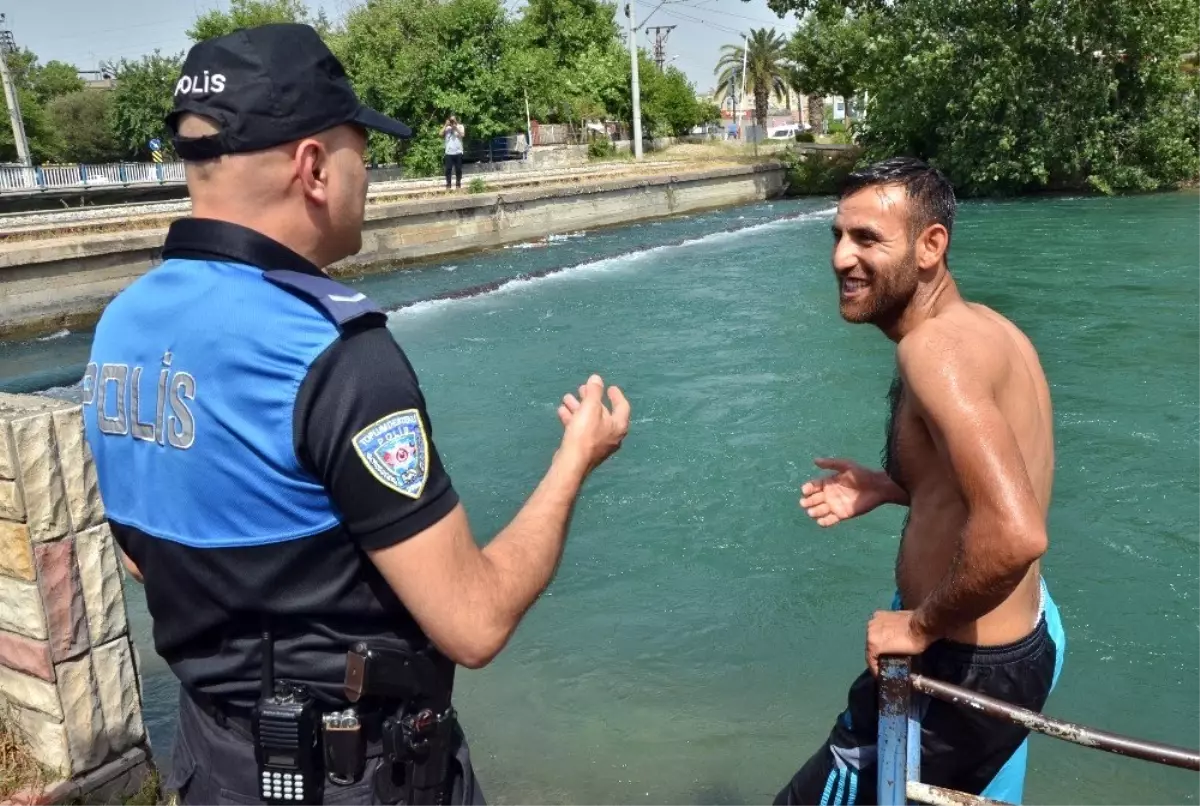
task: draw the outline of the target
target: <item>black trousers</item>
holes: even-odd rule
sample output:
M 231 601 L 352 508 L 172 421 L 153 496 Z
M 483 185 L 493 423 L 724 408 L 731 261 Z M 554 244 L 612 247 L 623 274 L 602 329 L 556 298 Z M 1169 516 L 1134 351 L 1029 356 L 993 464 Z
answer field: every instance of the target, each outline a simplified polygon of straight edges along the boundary
M 181 690 L 179 716 L 170 771 L 163 788 L 167 792 L 176 793 L 179 804 L 262 804 L 258 794 L 258 772 L 252 739 L 241 726 L 228 723 L 224 726 L 198 706 L 186 692 Z M 386 783 L 393 774 L 393 766 L 377 754 L 368 753 L 365 772 L 358 782 L 343 786 L 324 779 L 323 803 L 352 804 L 396 804 L 402 796 Z M 450 803 L 457 805 L 484 806 L 485 802 L 482 790 L 474 775 L 466 742 L 460 732 L 454 759 L 451 765 L 454 778 Z
M 451 175 L 453 170 L 456 177 L 456 187 L 461 188 L 462 174 L 462 154 L 447 154 L 444 156 L 445 180 L 447 189 L 451 188 Z

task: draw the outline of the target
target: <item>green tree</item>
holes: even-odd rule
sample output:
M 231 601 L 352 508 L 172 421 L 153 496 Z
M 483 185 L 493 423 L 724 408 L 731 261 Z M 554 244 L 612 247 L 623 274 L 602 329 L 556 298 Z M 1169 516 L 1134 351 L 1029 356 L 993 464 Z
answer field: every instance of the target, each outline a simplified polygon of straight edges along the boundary
M 231 0 L 228 12 L 215 9 L 200 16 L 186 33 L 195 43 L 229 34 L 236 30 L 271 23 L 289 22 L 304 23 L 314 26 L 323 37 L 330 33 L 330 25 L 322 8 L 315 17 L 310 12 L 304 0 Z
M 736 80 L 740 85 L 744 57 L 745 61 L 745 86 L 754 98 L 756 123 L 765 130 L 770 99 L 773 94 L 786 95 L 789 68 L 786 61 L 787 39 L 773 29 L 752 29 L 746 42 L 744 55 L 742 45 L 723 45 L 722 54 L 715 70 L 719 87 L 731 87 Z
M 1186 3 L 1143 4 L 1119 2 L 1100 2 L 1088 7 L 1040 2 L 1010 9 L 995 1 L 970 11 L 953 3 L 940 23 L 943 44 L 934 46 L 915 32 L 940 20 L 920 3 L 902 9 L 891 23 L 883 54 L 909 50 L 915 70 L 891 88 L 876 80 L 880 96 L 873 98 L 870 145 L 874 153 L 904 148 L 931 156 L 968 193 L 1015 193 L 1043 188 L 1091 186 L 1103 191 L 1154 189 L 1196 174 L 1198 138 L 1195 86 L 1178 68 L 1180 54 L 1193 42 L 1195 21 L 1187 22 Z M 923 125 L 914 118 L 935 108 L 941 113 Z M 900 106 L 902 89 L 917 93 Z
M 643 127 L 655 137 L 676 136 L 688 134 L 693 127 L 705 121 L 709 111 L 697 101 L 694 87 L 687 79 L 684 73 L 675 67 L 669 67 L 662 71 L 642 53 L 639 65 L 642 81 L 643 101 L 642 105 Z
M 116 161 L 122 157 L 121 149 L 109 123 L 110 108 L 113 100 L 112 93 L 102 90 L 84 90 L 56 97 L 47 107 L 48 117 L 61 139 L 59 162 L 100 163 Z
M 390 138 L 371 136 L 370 157 L 384 162 L 400 158 L 416 173 L 436 173 L 442 157 L 441 125 L 449 114 L 455 114 L 467 128 L 468 140 L 525 130 L 521 77 L 514 74 L 514 61 L 507 56 L 513 41 L 512 27 L 499 0 L 379 0 L 354 9 L 346 16 L 345 29 L 330 40 L 364 103 L 409 124 L 414 130 L 414 140 L 402 145 Z
M 596 45 L 602 46 L 618 39 L 620 30 L 615 18 L 616 5 L 602 0 L 529 0 L 524 9 L 521 22 L 526 46 L 545 49 L 551 54 L 555 64 L 561 67 L 574 65 L 583 53 Z
M 513 30 L 505 61 L 512 66 L 511 73 L 529 95 L 531 114 L 541 121 L 554 123 L 569 122 L 581 126 L 584 119 L 617 116 L 623 98 L 629 94 L 622 82 L 628 83 L 629 58 L 620 41 L 620 29 L 615 19 L 616 5 L 598 0 L 531 0 L 525 7 Z
M 51 61 L 43 65 L 33 65 L 29 73 L 28 80 L 29 88 L 41 104 L 48 104 L 56 98 L 83 90 L 86 83 L 79 77 L 77 68 L 73 65 L 58 61 Z
M 720 125 L 722 121 L 722 112 L 720 106 L 710 101 L 698 102 L 697 115 L 697 121 L 696 125 L 704 125 L 713 124 Z
M 963 194 L 1023 193 L 1046 188 L 1094 188 L 1103 192 L 1168 187 L 1200 173 L 1200 77 L 1185 69 L 1200 37 L 1200 20 L 1196 0 L 1097 0 L 1087 3 L 1064 3 L 1059 0 L 846 0 L 771 0 L 772 9 L 821 18 L 801 25 L 847 35 L 845 45 L 835 36 L 811 38 L 830 62 L 839 62 L 870 99 L 866 117 L 856 128 L 868 159 L 904 153 L 922 157 L 941 167 Z M 849 19 L 855 23 L 834 25 L 827 21 Z
M 122 153 L 128 158 L 149 159 L 148 141 L 154 137 L 161 140 L 167 153 L 171 151 L 168 131 L 165 120 L 173 105 L 173 90 L 181 72 L 183 53 L 166 57 L 157 50 L 152 54 L 135 61 L 123 60 L 115 66 L 116 86 L 113 91 L 108 117 L 113 134 Z
M 859 14 L 840 8 L 809 13 L 797 29 L 787 47 L 787 57 L 790 61 L 789 80 L 795 91 L 808 95 L 810 124 L 820 130 L 824 117 L 824 96 L 842 96 L 848 105 L 847 118 L 852 114 L 852 99 L 862 86 L 864 69 L 869 62 L 870 50 L 871 11 Z

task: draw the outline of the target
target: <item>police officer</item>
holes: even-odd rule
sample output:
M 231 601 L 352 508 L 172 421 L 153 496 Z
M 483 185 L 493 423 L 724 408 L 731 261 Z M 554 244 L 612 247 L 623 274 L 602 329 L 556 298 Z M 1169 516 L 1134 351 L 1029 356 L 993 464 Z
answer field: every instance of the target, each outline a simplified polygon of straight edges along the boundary
M 405 138 L 409 128 L 360 104 L 340 64 L 309 26 L 284 24 L 248 29 L 195 45 L 186 58 L 168 120 L 176 151 L 185 161 L 193 216 L 172 223 L 158 265 L 114 298 L 97 326 L 84 383 L 86 429 L 110 523 L 130 574 L 144 582 L 156 649 L 182 683 L 178 727 L 167 788 L 184 803 L 421 802 L 483 803 L 449 698 L 456 664 L 479 669 L 495 657 L 554 574 L 563 549 L 573 505 L 587 476 L 619 447 L 628 429 L 630 407 L 621 392 L 593 376 L 557 408 L 564 434 L 545 477 L 512 522 L 481 551 L 434 443 L 430 418 L 413 367 L 385 327 L 386 315 L 362 294 L 332 281 L 321 269 L 360 250 L 366 193 L 366 128 Z M 350 696 L 350 659 L 359 661 L 352 675 L 368 697 Z M 390 654 L 394 663 L 368 670 L 365 660 Z M 413 703 L 434 703 L 413 717 Z

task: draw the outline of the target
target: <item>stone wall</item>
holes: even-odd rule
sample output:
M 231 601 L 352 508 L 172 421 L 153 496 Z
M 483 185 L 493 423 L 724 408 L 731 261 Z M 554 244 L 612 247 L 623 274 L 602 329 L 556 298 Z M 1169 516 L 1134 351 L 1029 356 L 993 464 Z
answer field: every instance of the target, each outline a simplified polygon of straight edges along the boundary
M 329 269 L 334 276 L 403 268 L 413 262 L 454 253 L 492 248 L 511 242 L 754 201 L 781 195 L 785 187 L 785 170 L 781 163 L 700 167 L 681 164 L 677 172 L 595 179 L 590 175 L 570 185 L 515 188 L 368 205 L 361 252 Z M 90 326 L 111 298 L 158 262 L 166 229 L 120 233 L 98 233 L 13 244 L 0 250 L 0 338 L 24 337 Z
M 0 394 L 0 703 L 39 761 L 67 781 L 56 789 L 82 795 L 97 789 L 137 789 L 148 759 L 136 650 L 129 637 L 119 560 L 99 496 L 95 469 L 85 441 L 80 405 L 48 398 Z

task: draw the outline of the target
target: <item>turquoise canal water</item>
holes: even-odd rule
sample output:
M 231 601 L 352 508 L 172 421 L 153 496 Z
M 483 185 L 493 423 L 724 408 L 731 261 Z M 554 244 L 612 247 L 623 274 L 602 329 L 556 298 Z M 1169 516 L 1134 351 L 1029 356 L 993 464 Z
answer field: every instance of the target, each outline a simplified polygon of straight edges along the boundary
M 358 286 L 395 310 L 390 326 L 420 373 L 443 455 L 482 540 L 506 523 L 539 479 L 561 434 L 554 410 L 560 396 L 595 371 L 626 388 L 635 416 L 626 447 L 587 484 L 558 577 L 491 668 L 460 673 L 457 700 L 491 802 L 731 803 L 768 801 L 823 739 L 862 663 L 865 620 L 892 598 L 891 574 L 902 512 L 895 508 L 822 531 L 795 504 L 814 455 L 835 454 L 876 461 L 882 446 L 892 347 L 878 332 L 840 321 L 829 265 L 831 202 L 772 202 L 569 237 L 364 280 Z M 965 293 L 1006 313 L 1032 337 L 1044 360 L 1056 406 L 1058 470 L 1045 575 L 1062 611 L 1069 642 L 1064 672 L 1046 712 L 1106 729 L 1196 747 L 1200 730 L 1198 563 L 1200 480 L 1197 195 L 1185 194 L 1123 199 L 1066 199 L 963 204 L 951 265 Z M 1034 737 L 1027 803 L 1195 803 L 1197 776 Z M 60 385 L 79 378 L 88 334 L 69 334 L 47 341 L 0 347 L 0 375 L 9 389 Z M 143 601 L 135 584 L 128 597 L 145 670 L 148 717 L 158 752 L 169 747 L 176 685 L 152 649 Z M 480 296 L 403 305 L 432 296 L 565 266 L 561 273 L 505 285 Z

